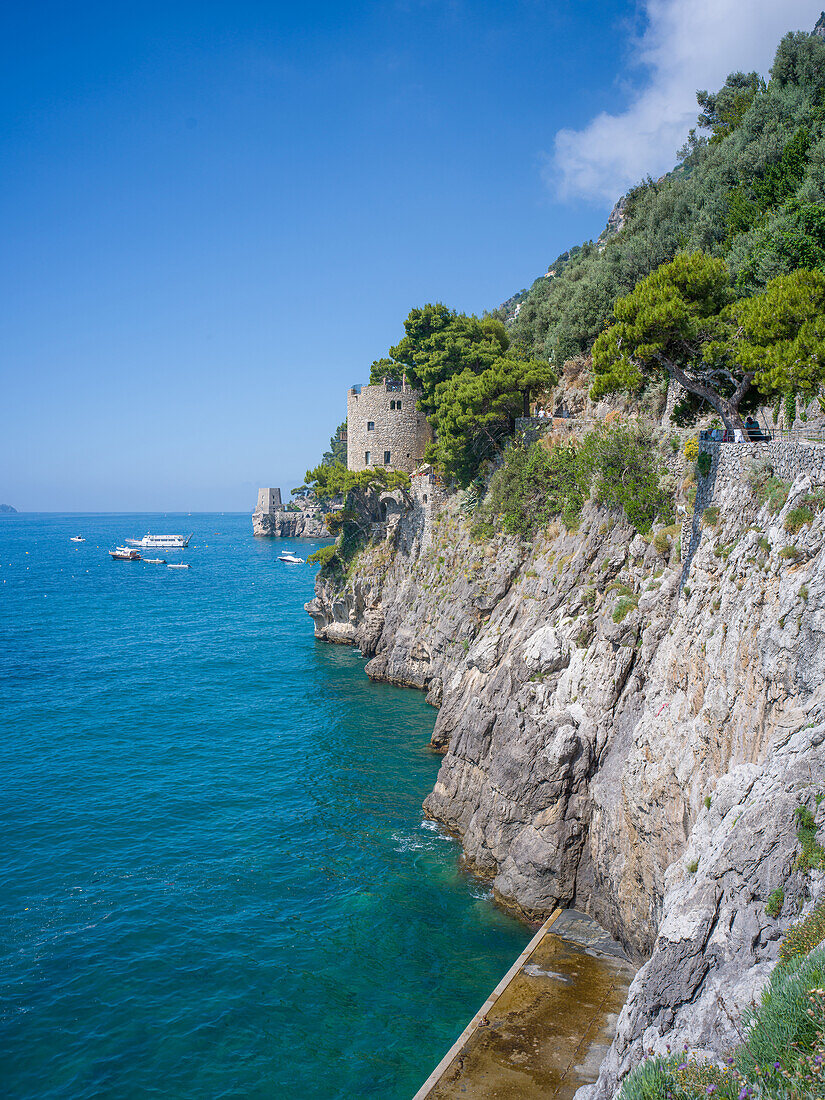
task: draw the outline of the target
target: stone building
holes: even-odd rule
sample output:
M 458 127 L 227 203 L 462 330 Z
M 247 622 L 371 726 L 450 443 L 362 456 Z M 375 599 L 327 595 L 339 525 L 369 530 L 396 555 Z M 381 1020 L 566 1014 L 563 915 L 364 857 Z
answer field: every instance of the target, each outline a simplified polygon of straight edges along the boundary
M 353 387 L 348 391 L 347 406 L 347 465 L 349 470 L 358 471 L 378 466 L 410 473 L 423 461 L 425 448 L 432 438 L 431 430 L 424 414 L 415 408 L 421 394 L 404 382 L 387 379 L 379 384 Z
M 277 512 L 283 511 L 285 507 L 282 502 L 280 488 L 274 488 L 264 487 L 259 489 L 255 512 L 263 514 L 273 514 Z

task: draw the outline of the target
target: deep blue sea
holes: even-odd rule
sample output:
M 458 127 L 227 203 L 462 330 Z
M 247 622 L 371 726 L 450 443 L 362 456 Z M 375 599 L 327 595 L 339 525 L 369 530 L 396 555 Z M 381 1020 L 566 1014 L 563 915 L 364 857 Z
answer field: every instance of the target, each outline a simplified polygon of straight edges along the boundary
M 527 942 L 528 932 L 494 907 L 483 889 L 459 870 L 459 847 L 422 819 L 421 802 L 434 783 L 440 760 L 427 748 L 436 713 L 417 692 L 369 682 L 357 651 L 316 642 L 303 605 L 312 595 L 315 569 L 276 561 L 284 547 L 305 556 L 319 545 L 297 540 L 253 540 L 250 515 L 0 515 L 0 1094 L 6 1099 L 128 1097 L 408 1100 Z M 163 532 L 195 533 L 188 551 L 151 555 L 192 562 L 189 571 L 109 559 L 107 549 L 150 528 Z

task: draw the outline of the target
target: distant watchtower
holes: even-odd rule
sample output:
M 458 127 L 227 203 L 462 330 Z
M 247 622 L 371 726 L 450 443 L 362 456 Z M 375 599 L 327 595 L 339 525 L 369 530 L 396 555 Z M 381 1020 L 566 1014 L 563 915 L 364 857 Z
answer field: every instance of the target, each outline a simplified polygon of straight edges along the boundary
M 423 461 L 425 448 L 433 436 L 425 415 L 415 408 L 421 393 L 402 381 L 386 379 L 379 384 L 353 387 L 348 391 L 347 406 L 347 465 L 349 470 L 359 471 L 378 466 L 410 473 Z
M 272 514 L 286 509 L 282 503 L 280 488 L 259 488 L 256 510 L 255 508 L 256 513 Z

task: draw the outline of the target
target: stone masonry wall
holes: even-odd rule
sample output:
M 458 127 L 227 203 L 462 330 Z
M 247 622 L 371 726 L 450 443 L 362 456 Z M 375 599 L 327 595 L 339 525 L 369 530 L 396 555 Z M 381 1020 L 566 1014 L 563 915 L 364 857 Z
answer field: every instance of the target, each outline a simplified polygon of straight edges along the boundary
M 701 540 L 702 518 L 704 511 L 715 499 L 740 493 L 747 484 L 751 467 L 754 462 L 767 462 L 772 467 L 774 475 L 790 483 L 800 474 L 806 474 L 814 485 L 825 485 L 825 444 L 776 440 L 768 442 L 724 443 L 702 441 L 699 449 L 710 454 L 712 462 L 709 474 L 699 478 L 693 512 L 685 517 L 682 524 L 681 539 L 683 568 L 682 585 L 687 581 L 691 562 Z
M 370 453 L 369 467 L 381 466 L 410 473 L 422 462 L 426 446 L 431 438 L 431 431 L 424 414 L 415 408 L 421 393 L 404 384 L 386 382 L 381 384 L 350 389 L 347 400 L 348 470 L 360 471 L 367 468 L 366 452 Z M 391 453 L 389 463 L 384 462 L 385 452 Z M 373 422 L 374 428 L 368 431 L 367 424 Z

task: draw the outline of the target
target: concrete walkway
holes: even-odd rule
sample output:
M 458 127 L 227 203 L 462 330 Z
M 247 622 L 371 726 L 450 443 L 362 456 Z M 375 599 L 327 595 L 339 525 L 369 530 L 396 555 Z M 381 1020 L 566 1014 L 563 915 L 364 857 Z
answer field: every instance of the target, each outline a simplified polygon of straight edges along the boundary
M 570 1099 L 581 1085 L 593 1082 L 614 1034 L 617 1017 L 635 971 L 619 947 L 592 919 L 573 910 L 557 911 L 546 922 L 412 1100 L 452 1100 L 461 1096 L 478 1100 Z

